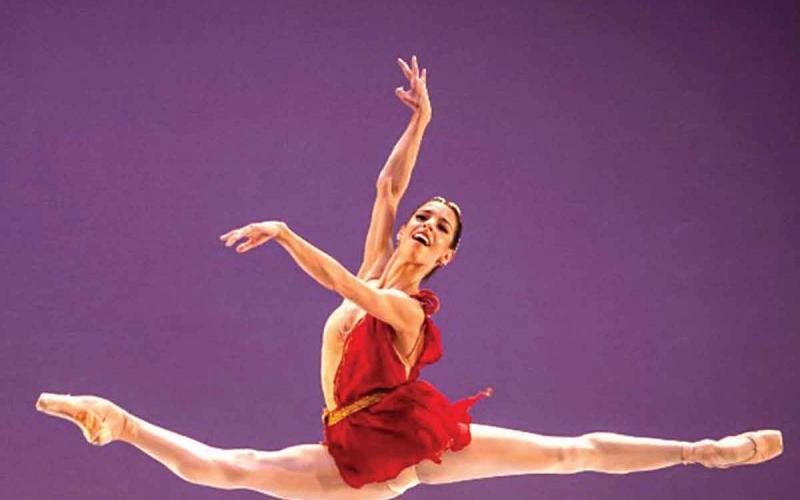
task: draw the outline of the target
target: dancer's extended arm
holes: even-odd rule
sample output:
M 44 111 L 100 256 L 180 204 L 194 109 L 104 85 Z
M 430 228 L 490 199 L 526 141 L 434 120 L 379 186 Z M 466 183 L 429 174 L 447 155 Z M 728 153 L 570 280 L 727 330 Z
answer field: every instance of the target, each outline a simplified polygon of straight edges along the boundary
M 243 253 L 274 239 L 285 248 L 301 268 L 324 287 L 334 291 L 357 304 L 375 317 L 387 323 L 399 331 L 408 331 L 422 324 L 424 313 L 418 302 L 401 291 L 393 289 L 377 289 L 368 285 L 333 258 L 304 239 L 289 228 L 287 224 L 281 221 L 268 221 L 257 223 L 253 223 L 220 236 L 229 248 L 243 237 L 248 240 L 236 247 L 236 252 Z
M 284 247 L 302 269 L 322 285 L 357 304 L 375 317 L 391 325 L 398 331 L 409 331 L 409 325 L 420 325 L 424 318 L 424 314 L 418 302 L 399 290 L 389 289 L 377 289 L 366 284 L 366 282 L 354 275 L 335 259 L 305 240 L 285 224 L 282 231 L 275 238 Z
M 414 111 L 405 130 L 391 152 L 389 157 L 378 177 L 376 184 L 376 198 L 372 209 L 370 224 L 364 247 L 363 259 L 357 275 L 361 280 L 380 275 L 393 251 L 392 234 L 397 208 L 409 184 L 425 130 L 431 119 L 432 113 L 426 85 L 426 68 L 420 73 L 415 55 L 410 68 L 402 59 L 398 58 L 398 63 L 409 81 L 409 91 L 399 87 L 394 90 L 399 99 Z
M 373 273 L 379 274 L 392 252 L 391 236 L 397 204 L 406 190 L 418 153 L 424 131 L 432 115 L 426 84 L 427 69 L 420 71 L 415 55 L 410 68 L 401 58 L 398 63 L 409 81 L 410 89 L 406 91 L 401 87 L 395 89 L 396 96 L 414 111 L 408 126 L 396 145 L 379 175 L 377 183 L 377 195 L 365 247 L 365 257 L 358 274 L 354 275 L 337 261 L 296 234 L 283 221 L 271 221 L 255 223 L 230 231 L 220 237 L 229 247 L 245 236 L 249 240 L 237 247 L 237 252 L 243 253 L 274 238 L 288 251 L 302 269 L 322 285 L 359 305 L 370 314 L 394 327 L 398 331 L 417 331 L 424 318 L 424 313 L 418 302 L 400 291 L 389 289 L 378 289 L 368 286 L 365 280 Z
M 432 110 L 428 94 L 426 79 L 427 72 L 424 68 L 421 74 L 416 59 L 413 55 L 411 68 L 401 59 L 397 60 L 409 82 L 410 88 L 407 92 L 401 87 L 396 88 L 395 92 L 399 99 L 414 111 L 407 127 L 395 146 L 379 175 L 377 185 L 386 187 L 386 194 L 393 200 L 399 201 L 407 189 L 413 168 L 415 164 L 424 132 L 432 117 Z

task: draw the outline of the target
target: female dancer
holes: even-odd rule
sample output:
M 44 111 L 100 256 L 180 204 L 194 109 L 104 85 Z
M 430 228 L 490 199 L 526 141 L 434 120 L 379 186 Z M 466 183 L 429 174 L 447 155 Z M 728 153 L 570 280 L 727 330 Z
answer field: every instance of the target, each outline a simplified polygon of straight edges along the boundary
M 288 251 L 300 267 L 318 282 L 344 298 L 324 326 L 321 376 L 325 402 L 323 421 L 325 439 L 322 443 L 297 445 L 278 451 L 215 448 L 147 422 L 108 400 L 94 396 L 77 396 L 42 393 L 36 404 L 38 410 L 77 423 L 89 443 L 101 446 L 115 440 L 126 441 L 154 458 L 184 480 L 221 489 L 248 489 L 281 498 L 394 498 L 418 483 L 437 484 L 508 475 L 592 471 L 619 474 L 693 463 L 719 468 L 764 462 L 780 454 L 783 448 L 781 431 L 761 430 L 715 440 L 688 442 L 596 432 L 574 437 L 554 437 L 470 422 L 468 408 L 490 390 L 451 404 L 434 386 L 418 379 L 420 368 L 441 357 L 440 332 L 430 317 L 438 310 L 439 300 L 431 290 L 418 288 L 421 282 L 454 259 L 462 231 L 461 211 L 456 204 L 438 196 L 422 204 L 400 228 L 395 249 L 391 237 L 397 207 L 407 187 L 425 129 L 432 117 L 426 82 L 427 70 L 420 71 L 415 56 L 410 65 L 398 58 L 410 89 L 396 88 L 396 96 L 413 110 L 411 119 L 380 174 L 362 263 L 356 275 L 296 234 L 285 222 L 271 221 L 249 224 L 220 236 L 228 248 L 245 237 L 235 250 L 242 254 L 273 239 Z

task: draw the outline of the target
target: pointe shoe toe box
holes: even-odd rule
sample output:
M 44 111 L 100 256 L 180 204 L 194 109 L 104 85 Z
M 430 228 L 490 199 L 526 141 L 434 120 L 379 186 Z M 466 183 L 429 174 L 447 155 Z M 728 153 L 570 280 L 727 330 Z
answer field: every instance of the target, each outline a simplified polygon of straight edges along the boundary
M 42 393 L 36 403 L 36 409 L 45 413 L 71 421 L 79 427 L 86 441 L 93 445 L 102 446 L 118 438 L 124 428 L 127 421 L 124 415 L 117 414 L 112 404 L 104 399 L 92 396 L 77 396 L 48 393 Z
M 752 458 L 744 463 L 751 464 L 757 464 L 775 458 L 783 452 L 783 441 L 781 431 L 769 429 L 750 432 L 742 434 L 754 442 L 756 450 Z
M 41 393 L 36 402 L 35 406 L 37 410 L 43 412 L 48 410 L 52 408 L 54 397 L 58 395 L 51 393 Z

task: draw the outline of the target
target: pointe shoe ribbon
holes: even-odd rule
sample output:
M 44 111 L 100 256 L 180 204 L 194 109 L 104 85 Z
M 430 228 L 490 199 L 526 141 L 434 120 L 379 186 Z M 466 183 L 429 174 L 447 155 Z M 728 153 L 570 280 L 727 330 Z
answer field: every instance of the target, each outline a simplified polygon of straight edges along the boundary
M 69 420 L 78 426 L 81 430 L 85 439 L 91 444 L 98 446 L 102 446 L 118 439 L 125 431 L 128 421 L 127 415 L 108 400 L 94 396 L 77 396 L 48 393 L 42 393 L 36 403 L 36 409 L 50 415 Z
M 742 460 L 726 462 L 719 452 L 717 441 L 705 440 L 684 447 L 681 461 L 684 465 L 698 463 L 709 468 L 728 468 L 741 465 L 756 464 L 764 462 L 776 457 L 783 452 L 783 443 L 781 430 L 765 429 L 764 430 L 752 431 L 725 438 L 719 441 L 746 438 L 752 442 L 754 450 L 750 457 Z

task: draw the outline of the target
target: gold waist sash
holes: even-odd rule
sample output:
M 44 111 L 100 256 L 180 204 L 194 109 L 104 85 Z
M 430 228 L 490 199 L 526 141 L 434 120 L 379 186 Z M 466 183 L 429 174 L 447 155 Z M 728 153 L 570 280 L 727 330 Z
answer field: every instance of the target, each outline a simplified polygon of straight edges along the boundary
M 377 390 L 362 397 L 349 404 L 342 407 L 338 407 L 333 410 L 323 409 L 322 416 L 322 422 L 329 426 L 334 425 L 351 414 L 378 402 L 382 399 L 389 390 Z

